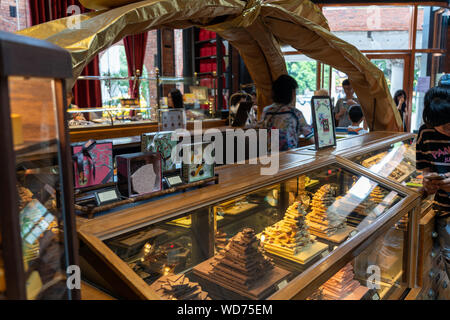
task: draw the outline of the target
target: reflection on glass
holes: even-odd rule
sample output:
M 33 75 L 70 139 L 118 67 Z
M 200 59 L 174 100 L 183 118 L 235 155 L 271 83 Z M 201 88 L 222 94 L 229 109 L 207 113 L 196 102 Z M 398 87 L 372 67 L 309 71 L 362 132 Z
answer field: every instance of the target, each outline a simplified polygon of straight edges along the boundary
M 409 140 L 396 143 L 384 148 L 355 157 L 352 160 L 374 172 L 384 177 L 413 188 L 422 187 L 422 177 L 415 167 L 415 144 L 411 138 Z
M 57 144 L 58 138 L 56 116 L 57 106 L 63 103 L 57 100 L 56 92 L 62 92 L 61 84 L 51 79 L 11 77 L 9 81 L 9 91 L 11 99 L 11 112 L 14 117 L 13 126 L 14 145 L 16 157 L 17 190 L 19 197 L 20 226 L 22 239 L 22 247 L 25 272 L 27 299 L 63 299 L 68 297 L 67 287 L 65 281 L 65 263 L 61 205 L 59 197 L 60 183 L 59 165 L 54 159 L 57 155 Z
M 393 97 L 396 91 L 405 88 L 403 83 L 405 68 L 405 59 L 371 59 L 371 62 L 375 64 L 384 74 L 386 79 L 387 84 L 390 90 Z
M 404 269 L 404 261 L 406 261 L 406 252 L 404 249 L 405 242 L 407 238 L 407 230 L 398 227 L 406 216 L 381 236 L 360 254 L 354 259 L 349 262 L 339 271 L 319 287 L 310 295 L 308 299 L 313 300 L 380 300 L 397 299 L 403 293 L 406 288 Z
M 153 225 L 106 240 L 106 244 L 157 292 L 166 298 L 170 297 L 173 288 L 167 285 L 175 282 L 194 288 L 196 283 L 200 288 L 195 289 L 213 299 L 264 299 L 285 286 L 289 281 L 326 255 L 333 249 L 372 223 L 400 200 L 402 196 L 366 178 L 353 173 L 337 165 L 330 165 L 261 189 L 191 212 L 187 215 Z M 195 298 L 206 297 L 199 294 Z
M 446 39 L 445 35 L 447 27 L 446 26 L 448 20 L 447 17 L 448 13 L 446 13 L 445 8 L 440 7 L 436 6 L 418 6 L 418 18 L 417 22 L 416 45 L 416 49 L 428 49 L 432 48 L 437 49 L 437 48 L 442 49 L 446 47 L 445 40 Z

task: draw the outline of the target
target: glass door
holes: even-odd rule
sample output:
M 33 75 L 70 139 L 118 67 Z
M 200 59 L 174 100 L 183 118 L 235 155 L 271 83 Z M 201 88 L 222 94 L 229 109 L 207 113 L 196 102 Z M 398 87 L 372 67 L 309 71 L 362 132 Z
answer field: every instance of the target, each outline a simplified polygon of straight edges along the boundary
M 373 63 L 384 73 L 388 87 L 389 87 L 392 98 L 398 90 L 403 90 L 407 92 L 409 78 L 408 76 L 409 70 L 410 56 L 407 54 L 367 54 L 367 56 L 370 60 Z M 404 118 L 404 124 L 405 128 L 410 128 L 411 112 L 411 105 L 412 97 L 406 96 L 406 112 Z

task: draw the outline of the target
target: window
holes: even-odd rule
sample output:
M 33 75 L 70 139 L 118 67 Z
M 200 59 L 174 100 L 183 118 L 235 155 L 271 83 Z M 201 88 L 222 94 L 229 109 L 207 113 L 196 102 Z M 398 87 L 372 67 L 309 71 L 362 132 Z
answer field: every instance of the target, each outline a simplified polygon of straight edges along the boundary
M 304 55 L 287 55 L 285 58 L 289 75 L 293 77 L 297 81 L 298 87 L 297 91 L 296 108 L 302 112 L 308 124 L 312 124 L 311 106 L 310 102 L 316 88 L 317 80 L 317 64 L 315 60 L 311 59 Z
M 12 1 L 0 1 L 0 31 L 14 32 L 30 27 L 29 23 L 30 19 L 28 0 L 16 0 Z
M 99 55 L 100 61 L 100 77 L 119 78 L 128 77 L 128 68 L 125 50 L 123 41 L 120 41 L 103 52 Z M 101 80 L 102 100 L 103 106 L 114 106 L 118 104 L 120 99 L 128 97 L 129 84 L 128 80 Z
M 407 104 L 409 111 L 405 120 L 407 131 L 415 131 L 420 127 L 423 108 L 423 97 L 428 87 L 436 85 L 445 69 L 445 63 L 448 23 L 450 13 L 449 9 L 436 6 L 421 6 L 416 5 L 396 5 L 374 6 L 363 5 L 347 6 L 335 5 L 323 6 L 322 10 L 329 23 L 330 29 L 336 36 L 355 46 L 369 58 L 384 74 L 392 96 L 398 88 L 405 90 L 408 98 Z M 317 86 L 328 89 L 334 103 L 342 94 L 342 87 L 341 82 L 347 77 L 344 73 L 317 62 L 318 70 Z M 285 47 L 283 50 L 287 61 L 292 56 L 302 54 L 293 48 Z
M 331 31 L 340 38 L 362 50 L 408 49 L 409 48 L 412 13 L 413 7 L 409 6 L 376 6 L 331 7 L 324 7 L 323 12 L 328 21 Z

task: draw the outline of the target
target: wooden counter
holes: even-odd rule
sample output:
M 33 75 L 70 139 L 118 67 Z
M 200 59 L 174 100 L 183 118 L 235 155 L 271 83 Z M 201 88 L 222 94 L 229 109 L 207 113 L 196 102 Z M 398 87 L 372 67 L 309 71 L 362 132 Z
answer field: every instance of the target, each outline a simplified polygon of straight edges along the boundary
M 338 139 L 336 147 L 328 148 L 317 151 L 314 149 L 314 145 L 302 147 L 300 148 L 289 150 L 290 153 L 310 154 L 319 157 L 333 155 L 341 155 L 346 154 L 349 152 L 360 152 L 362 147 L 375 146 L 377 142 L 382 142 L 386 144 L 393 143 L 404 140 L 408 138 L 413 138 L 415 134 L 407 133 L 377 131 L 376 131 L 367 134 L 351 136 L 346 138 Z
M 253 164 L 238 164 L 221 166 L 215 169 L 219 176 L 219 184 L 211 185 L 198 189 L 171 196 L 158 200 L 138 204 L 133 207 L 103 215 L 90 220 L 78 217 L 80 229 L 103 239 L 153 223 L 168 219 L 205 206 L 232 198 L 244 192 L 248 192 L 268 186 L 312 170 L 335 162 L 334 154 L 330 152 L 322 152 L 320 157 L 311 153 L 302 154 L 299 150 L 279 153 L 279 172 L 275 175 L 261 175 L 261 168 L 269 165 Z M 393 140 L 404 138 L 404 134 L 394 133 L 375 132 L 365 135 L 362 140 L 358 136 L 350 138 L 346 143 L 354 148 L 360 148 L 380 141 Z M 355 141 L 349 141 L 355 137 Z
M 236 164 L 219 167 L 216 171 L 219 175 L 219 183 L 149 202 L 141 203 L 125 209 L 100 216 L 90 220 L 78 217 L 78 234 L 84 246 L 84 260 L 92 265 L 91 270 L 101 270 L 101 279 L 94 278 L 100 284 L 117 283 L 117 296 L 145 299 L 158 299 L 159 297 L 138 274 L 134 272 L 126 262 L 122 260 L 104 243 L 106 239 L 188 213 L 204 207 L 234 198 L 243 194 L 274 185 L 280 182 L 334 163 L 343 163 L 351 169 L 356 170 L 356 165 L 329 152 L 319 155 L 288 151 L 279 154 L 279 171 L 274 175 L 261 175 L 261 168 L 268 165 L 254 164 Z M 279 299 L 306 298 L 313 290 L 341 268 L 354 256 L 354 250 L 361 251 L 385 232 L 407 212 L 419 205 L 419 195 L 386 179 L 378 178 L 387 186 L 401 191 L 405 196 L 405 201 L 396 205 L 383 215 L 368 228 L 363 229 L 342 246 L 317 262 L 303 274 L 296 277 L 282 290 L 270 298 Z M 374 133 L 347 143 L 353 147 L 362 149 L 378 142 L 399 139 L 404 134 L 380 133 Z M 363 169 L 368 178 L 374 179 L 375 175 Z M 210 234 L 205 234 L 206 239 L 211 238 Z M 87 267 L 82 266 L 86 274 Z
M 147 122 L 149 123 L 131 124 L 126 124 L 110 126 L 87 127 L 83 127 L 70 129 L 70 136 L 71 142 L 79 142 L 86 141 L 90 139 L 100 140 L 104 139 L 121 138 L 139 136 L 144 133 L 155 132 L 159 130 L 157 122 Z M 226 120 L 216 119 L 209 120 L 203 120 L 202 125 L 203 129 L 221 127 L 225 126 Z M 194 127 L 194 121 L 187 121 L 187 130 L 192 130 Z

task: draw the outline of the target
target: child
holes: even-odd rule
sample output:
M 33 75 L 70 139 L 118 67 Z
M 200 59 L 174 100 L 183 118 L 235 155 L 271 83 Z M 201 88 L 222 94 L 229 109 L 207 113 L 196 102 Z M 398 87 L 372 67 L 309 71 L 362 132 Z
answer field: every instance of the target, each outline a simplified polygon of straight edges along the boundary
M 361 122 L 364 120 L 364 116 L 360 105 L 354 105 L 352 106 L 351 106 L 348 112 L 349 112 L 349 116 L 350 120 L 353 123 L 347 128 L 348 133 L 361 134 L 367 133 L 367 131 L 360 127 Z
M 416 157 L 417 169 L 422 170 L 424 175 L 423 184 L 425 191 L 429 194 L 435 194 L 433 205 L 436 215 L 436 229 L 441 250 L 445 263 L 447 275 L 449 275 L 450 269 L 450 164 L 450 89 L 443 86 L 431 88 L 426 94 L 424 102 L 423 119 L 424 123 L 419 130 L 416 151 Z

